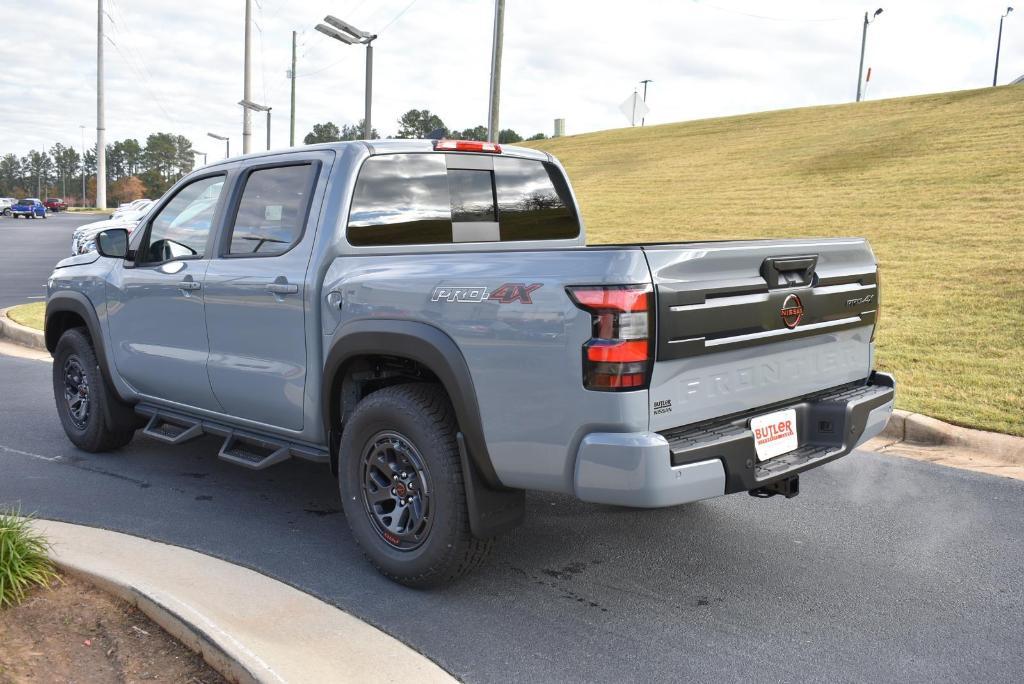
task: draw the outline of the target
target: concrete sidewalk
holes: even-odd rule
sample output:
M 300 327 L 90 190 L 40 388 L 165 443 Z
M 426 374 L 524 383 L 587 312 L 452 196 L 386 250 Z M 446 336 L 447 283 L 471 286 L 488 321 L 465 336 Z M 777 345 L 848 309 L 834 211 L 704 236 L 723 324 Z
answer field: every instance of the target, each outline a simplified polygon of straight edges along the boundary
M 244 568 L 189 550 L 115 532 L 54 521 L 37 520 L 33 525 L 53 543 L 53 559 L 65 570 L 81 576 L 133 604 L 186 645 L 200 653 L 209 664 L 233 682 L 455 682 L 453 678 L 433 662 L 383 632 L 334 607 L 285 584 Z

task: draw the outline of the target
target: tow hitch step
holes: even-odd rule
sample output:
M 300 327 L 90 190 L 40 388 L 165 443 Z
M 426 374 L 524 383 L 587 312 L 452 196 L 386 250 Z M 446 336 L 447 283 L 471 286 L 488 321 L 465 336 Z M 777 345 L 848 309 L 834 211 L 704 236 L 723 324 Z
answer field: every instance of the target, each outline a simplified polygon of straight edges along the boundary
M 763 487 L 753 489 L 749 491 L 749 495 L 759 498 L 769 498 L 776 495 L 783 495 L 787 499 L 795 497 L 799 494 L 799 474 L 788 478 L 784 478 L 771 483 Z
M 291 451 L 288 445 L 255 438 L 243 437 L 237 434 L 229 434 L 219 451 L 218 455 L 220 459 L 245 468 L 256 470 L 262 470 L 287 460 L 291 457 Z
M 167 444 L 177 445 L 198 437 L 203 434 L 203 428 L 201 423 L 188 421 L 176 418 L 172 420 L 156 412 L 151 417 L 143 431 L 145 435 Z

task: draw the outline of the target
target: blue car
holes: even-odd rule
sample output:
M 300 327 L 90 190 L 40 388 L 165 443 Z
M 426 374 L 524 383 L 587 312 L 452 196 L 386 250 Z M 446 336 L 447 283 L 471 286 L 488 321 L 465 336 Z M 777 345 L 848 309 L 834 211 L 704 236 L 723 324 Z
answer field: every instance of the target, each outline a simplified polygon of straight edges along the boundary
M 47 218 L 47 210 L 44 204 L 38 198 L 29 198 L 19 200 L 10 207 L 11 216 L 15 218 L 22 216 L 26 218 Z

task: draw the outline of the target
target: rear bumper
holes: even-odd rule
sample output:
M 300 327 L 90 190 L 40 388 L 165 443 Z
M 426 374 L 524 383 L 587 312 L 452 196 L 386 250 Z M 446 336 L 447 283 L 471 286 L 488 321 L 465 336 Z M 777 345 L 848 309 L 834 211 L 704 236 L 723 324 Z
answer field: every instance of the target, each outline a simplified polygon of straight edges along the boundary
M 582 440 L 576 459 L 575 492 L 578 498 L 591 502 L 640 507 L 665 507 L 735 492 L 757 489 L 839 458 L 882 431 L 892 414 L 895 389 L 893 376 L 873 372 L 867 381 L 814 394 L 790 403 L 762 408 L 741 414 L 661 433 L 592 433 Z M 800 444 L 798 449 L 764 462 L 757 462 L 750 418 L 781 408 L 796 409 Z

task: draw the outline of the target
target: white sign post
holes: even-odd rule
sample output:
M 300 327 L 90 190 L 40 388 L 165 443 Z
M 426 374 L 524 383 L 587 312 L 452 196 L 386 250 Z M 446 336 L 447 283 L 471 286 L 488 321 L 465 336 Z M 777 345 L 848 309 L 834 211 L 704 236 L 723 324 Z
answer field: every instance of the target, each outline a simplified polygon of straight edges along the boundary
M 634 91 L 620 106 L 620 110 L 630 122 L 631 126 L 635 126 L 636 119 L 645 117 L 650 111 L 650 110 L 636 91 Z

